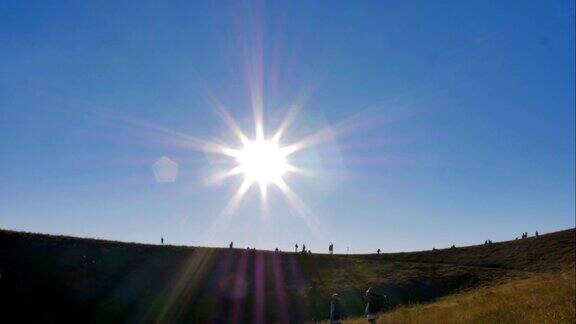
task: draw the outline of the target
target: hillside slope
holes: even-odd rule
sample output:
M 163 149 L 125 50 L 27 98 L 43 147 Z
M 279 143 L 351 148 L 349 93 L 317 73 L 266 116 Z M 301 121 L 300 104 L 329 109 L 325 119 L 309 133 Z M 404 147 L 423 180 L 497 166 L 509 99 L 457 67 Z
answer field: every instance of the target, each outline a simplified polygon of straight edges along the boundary
M 423 324 L 466 323 L 556 323 L 574 323 L 576 316 L 576 295 L 575 270 L 552 273 L 536 274 L 529 278 L 512 280 L 503 284 L 484 287 L 444 297 L 437 301 L 425 304 L 400 307 L 381 315 L 378 321 L 379 324 L 390 323 L 398 324 L 405 323 Z M 349 324 L 357 324 L 366 323 L 366 318 L 358 318 L 345 321 Z
M 425 301 L 479 287 L 544 273 L 559 272 L 574 266 L 576 230 L 572 229 L 523 240 L 444 250 L 374 255 L 307 255 L 291 253 L 134 244 L 6 231 L 0 231 L 0 300 L 5 316 L 18 316 L 21 321 L 39 321 L 59 322 L 66 320 L 89 322 L 196 322 L 200 323 L 237 322 L 297 322 L 325 319 L 327 315 L 327 297 L 334 291 L 340 292 L 347 315 L 360 315 L 363 310 L 362 292 L 369 286 L 374 286 L 388 294 L 393 306 Z

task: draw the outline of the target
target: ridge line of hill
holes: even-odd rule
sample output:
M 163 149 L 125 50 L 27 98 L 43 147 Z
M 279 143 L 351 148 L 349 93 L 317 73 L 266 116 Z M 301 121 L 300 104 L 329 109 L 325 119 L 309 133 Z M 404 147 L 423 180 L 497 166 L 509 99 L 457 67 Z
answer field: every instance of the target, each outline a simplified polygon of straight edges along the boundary
M 4 234 L 19 235 L 24 235 L 54 238 L 56 239 L 71 240 L 89 241 L 107 244 L 120 244 L 151 247 L 162 247 L 200 249 L 229 249 L 225 246 L 203 246 L 187 245 L 165 244 L 150 243 L 126 241 L 115 240 L 100 238 L 84 237 L 74 236 L 66 234 L 52 234 L 10 229 L 0 228 L 0 233 Z M 360 256 L 380 256 L 395 255 L 409 253 L 417 253 L 450 250 L 454 248 L 447 247 L 438 249 L 392 252 L 383 252 L 379 254 L 373 252 L 369 253 L 338 253 L 330 254 L 325 252 L 315 253 L 313 254 L 320 255 L 349 256 L 349 257 Z M 514 239 L 494 242 L 489 245 L 481 244 L 458 246 L 454 249 L 463 249 L 488 246 L 494 246 L 511 242 L 521 241 L 534 239 L 534 236 L 526 239 Z M 545 233 L 538 236 L 542 237 L 552 234 L 570 231 L 574 231 L 574 228 L 570 228 L 566 229 L 562 229 L 554 232 Z M 274 250 L 262 249 L 257 249 L 257 251 L 268 252 L 274 252 Z M 301 252 L 281 251 L 283 253 L 291 253 L 298 254 Z M 236 250 L 244 250 L 241 248 L 233 248 Z
M 251 323 L 257 304 L 261 316 L 268 322 L 277 322 L 282 318 L 289 322 L 320 321 L 328 316 L 327 303 L 332 293 L 339 293 L 346 313 L 350 316 L 361 315 L 364 309 L 364 292 L 369 287 L 388 295 L 391 308 L 430 301 L 458 293 L 541 274 L 561 272 L 575 266 L 576 229 L 570 229 L 533 238 L 465 247 L 401 253 L 337 255 L 220 248 L 156 245 L 26 233 L 0 230 L 0 304 L 9 316 L 17 316 L 24 322 L 102 322 L 172 322 L 223 323 L 235 313 L 239 323 Z

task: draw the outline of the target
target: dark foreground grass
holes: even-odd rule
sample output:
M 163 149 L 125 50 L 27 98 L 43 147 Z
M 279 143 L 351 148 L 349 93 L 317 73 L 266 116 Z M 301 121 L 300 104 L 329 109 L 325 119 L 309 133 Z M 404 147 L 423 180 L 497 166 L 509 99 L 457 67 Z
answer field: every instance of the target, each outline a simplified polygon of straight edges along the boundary
M 375 287 L 390 296 L 391 307 L 430 302 L 439 298 L 519 279 L 531 280 L 537 276 L 563 272 L 575 265 L 575 233 L 573 229 L 529 239 L 445 250 L 375 255 L 306 255 L 291 253 L 135 244 L 5 231 L 0 231 L 0 303 L 3 319 L 13 318 L 20 322 L 77 322 L 240 323 L 299 322 L 324 320 L 328 315 L 328 299 L 332 292 L 340 292 L 344 308 L 349 317 L 361 316 L 364 308 L 363 293 L 368 286 Z M 513 313 L 511 306 L 501 308 Z

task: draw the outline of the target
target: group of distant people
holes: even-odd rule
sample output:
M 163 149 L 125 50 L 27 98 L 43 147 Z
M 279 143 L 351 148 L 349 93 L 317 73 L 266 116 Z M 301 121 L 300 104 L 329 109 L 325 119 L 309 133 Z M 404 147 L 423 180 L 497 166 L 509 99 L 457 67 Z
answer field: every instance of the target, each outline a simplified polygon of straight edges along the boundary
M 306 245 L 302 243 L 302 248 L 300 252 L 302 253 L 306 253 L 311 254 L 311 250 L 306 250 Z M 334 252 L 334 244 L 330 243 L 328 248 L 329 254 L 333 254 Z M 521 236 L 522 239 L 526 239 L 529 237 L 528 232 L 523 232 Z M 485 240 L 484 245 L 489 245 L 493 244 L 492 240 L 487 239 L 489 240 Z M 233 250 L 234 244 L 232 240 L 229 244 L 229 248 Z M 295 247 L 295 252 L 298 253 L 298 250 L 299 246 L 296 242 Z M 535 230 L 535 238 L 539 238 L 539 232 Z M 164 245 L 164 239 L 165 238 L 161 237 L 161 244 Z M 377 252 L 378 256 L 381 252 L 381 248 L 377 249 Z M 275 248 L 274 252 L 282 252 L 277 248 Z M 452 244 L 451 249 L 456 248 L 456 246 Z M 434 251 L 438 250 L 435 248 L 433 248 L 433 252 Z M 250 250 L 249 246 L 247 249 Z M 517 237 L 516 240 L 518 239 Z
M 301 245 L 301 250 L 299 250 L 300 245 L 297 242 L 294 246 L 294 252 L 297 253 L 306 253 L 311 254 L 312 252 L 310 249 L 306 250 L 306 245 L 304 244 Z M 330 243 L 328 248 L 329 254 L 333 254 L 334 252 L 334 244 Z M 229 244 L 229 249 L 234 249 L 234 244 L 232 240 Z M 283 251 L 279 250 L 276 246 L 274 252 L 281 252 Z M 376 253 L 379 254 L 381 253 L 381 249 L 377 249 Z M 162 244 L 164 242 L 162 237 Z M 248 250 L 250 249 L 248 246 Z
M 302 244 L 301 248 L 300 253 L 305 253 L 312 254 L 311 250 L 306 250 L 306 245 Z M 330 243 L 328 248 L 329 254 L 333 254 L 334 252 L 334 244 Z M 234 242 L 232 241 L 228 244 L 229 249 L 233 249 L 234 247 Z M 299 249 L 299 246 L 296 242 L 294 251 L 297 253 L 299 252 L 298 247 Z M 161 237 L 161 245 L 164 245 L 164 237 Z M 274 252 L 281 252 L 283 251 L 279 250 L 276 246 Z M 377 254 L 381 254 L 381 249 L 377 249 Z M 250 247 L 247 247 L 247 250 L 250 250 Z M 255 246 L 253 249 L 256 250 Z
M 306 250 L 306 245 L 302 243 L 302 248 L 300 252 L 302 253 L 306 253 L 311 254 L 311 250 Z M 334 252 L 334 244 L 330 243 L 328 248 L 329 254 L 333 254 Z M 528 232 L 523 232 L 521 236 L 522 239 L 526 239 L 529 237 Z M 485 240 L 484 245 L 489 245 L 493 244 L 492 240 L 488 239 L 489 240 Z M 229 244 L 229 248 L 233 250 L 234 244 L 232 240 Z M 296 242 L 295 247 L 295 252 L 298 253 L 298 250 L 299 246 Z M 535 238 L 539 238 L 539 232 L 535 230 Z M 378 255 L 382 253 L 380 248 L 376 251 Z M 164 239 L 165 238 L 161 237 L 161 244 L 164 245 Z M 275 248 L 274 252 L 280 252 L 282 251 L 277 248 Z M 457 246 L 453 245 L 451 247 L 452 249 L 457 248 L 455 247 Z M 433 252 L 434 251 L 438 250 L 435 248 L 433 248 Z M 247 249 L 250 250 L 249 246 Z M 516 240 L 518 239 L 517 237 Z
M 529 238 L 529 236 L 528 232 L 522 232 L 521 239 L 525 239 Z M 494 243 L 490 240 L 485 240 L 484 245 L 490 245 Z M 539 238 L 539 232 L 537 231 L 535 231 L 535 235 L 534 236 L 535 238 Z M 518 240 L 518 237 L 516 237 L 516 240 Z
M 306 245 L 304 244 L 302 244 L 302 248 L 301 253 L 306 253 Z M 298 252 L 298 248 L 299 246 L 296 242 L 295 247 L 295 252 Z
M 307 253 L 311 254 L 312 253 L 311 250 L 306 250 L 306 247 L 303 243 L 301 253 Z M 234 244 L 232 240 L 229 244 L 229 249 L 233 249 L 234 248 Z M 276 247 L 274 251 L 275 253 L 282 252 L 279 248 Z M 298 244 L 295 244 L 295 252 L 298 252 Z M 250 247 L 247 247 L 247 250 L 250 250 Z M 253 249 L 255 250 L 256 248 L 254 247 Z
M 528 232 L 523 232 L 521 238 L 523 239 L 527 239 L 529 237 Z M 539 235 L 538 231 L 535 231 L 535 238 L 539 238 Z

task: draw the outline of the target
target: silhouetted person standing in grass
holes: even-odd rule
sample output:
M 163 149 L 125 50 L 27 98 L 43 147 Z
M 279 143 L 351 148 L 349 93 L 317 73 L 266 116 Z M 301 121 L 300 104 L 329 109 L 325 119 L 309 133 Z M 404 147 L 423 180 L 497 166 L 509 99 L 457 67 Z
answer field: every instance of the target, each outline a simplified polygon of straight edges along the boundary
M 161 242 L 162 246 L 164 243 L 164 239 L 165 238 L 161 237 Z
M 332 242 L 329 246 L 329 253 L 332 254 L 333 254 L 333 246 Z
M 367 319 L 369 323 L 375 323 L 378 318 L 378 313 L 380 310 L 379 300 L 377 295 L 376 294 L 372 289 L 373 288 L 369 288 L 366 292 L 366 296 L 367 304 L 365 310 L 365 314 Z
M 232 249 L 233 247 L 233 241 L 231 241 L 229 245 L 229 248 Z
M 535 233 L 535 237 L 538 238 L 539 236 L 539 234 L 537 230 Z
M 330 307 L 330 324 L 340 324 L 344 314 L 343 315 L 342 307 L 340 303 L 338 294 L 334 293 L 331 298 Z
M 295 252 L 298 252 L 298 244 L 295 244 Z
M 378 249 L 377 252 L 378 256 L 381 252 L 381 249 Z
M 306 247 L 304 243 L 302 246 L 302 252 L 305 253 L 306 251 Z

